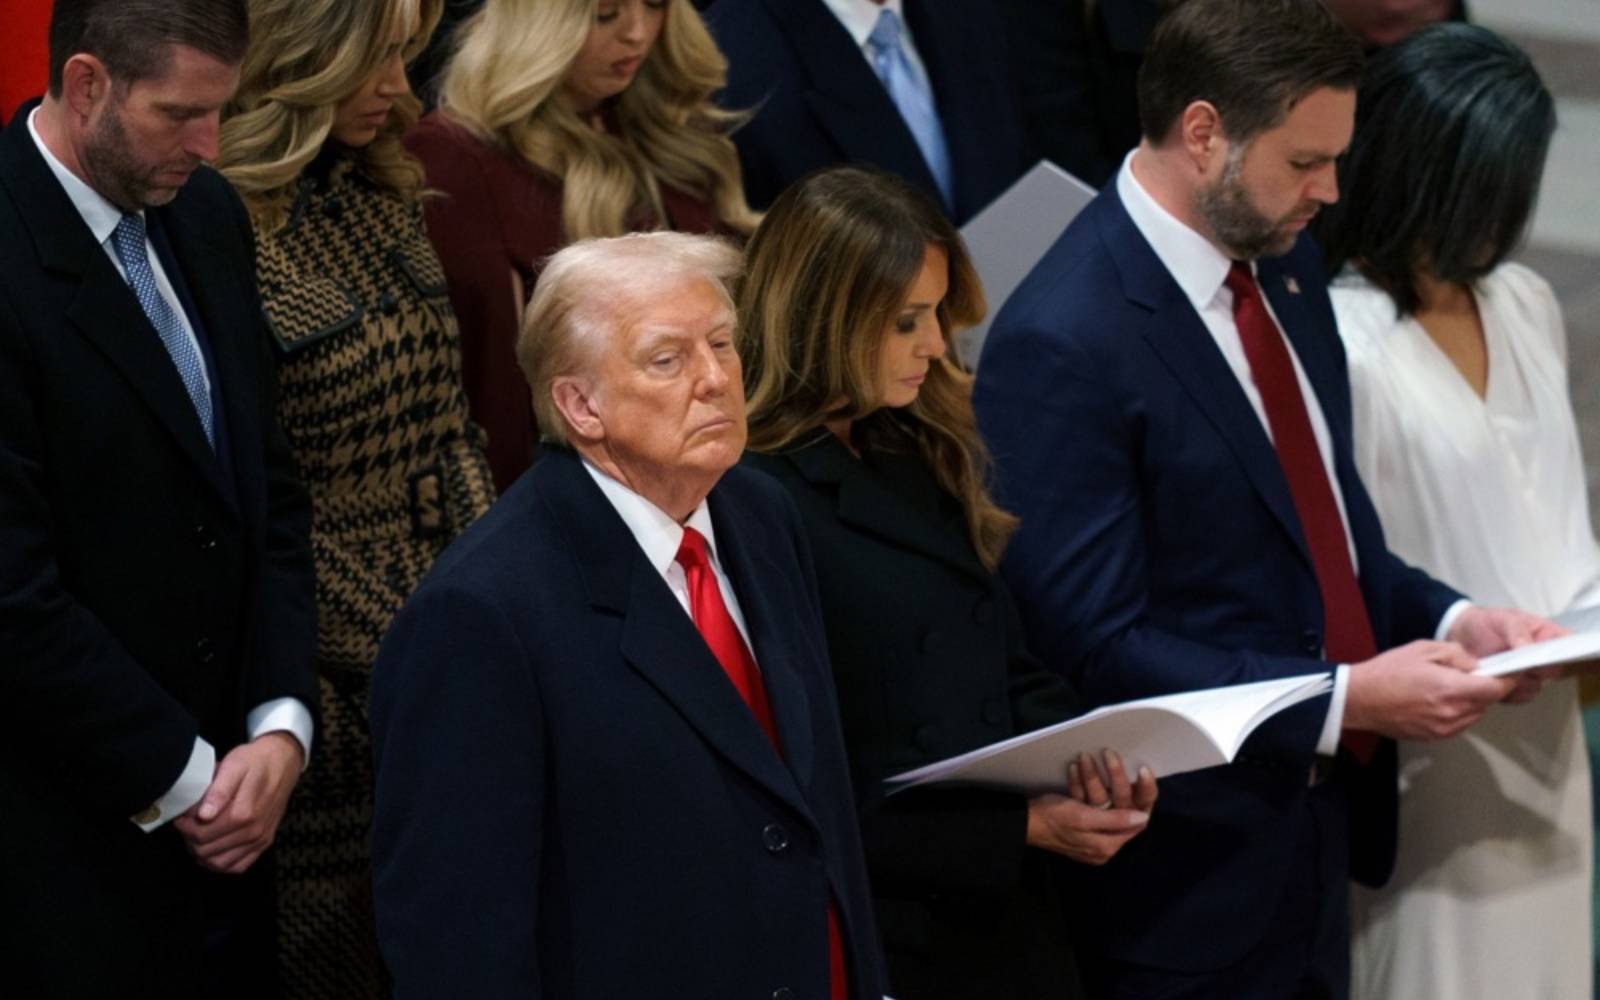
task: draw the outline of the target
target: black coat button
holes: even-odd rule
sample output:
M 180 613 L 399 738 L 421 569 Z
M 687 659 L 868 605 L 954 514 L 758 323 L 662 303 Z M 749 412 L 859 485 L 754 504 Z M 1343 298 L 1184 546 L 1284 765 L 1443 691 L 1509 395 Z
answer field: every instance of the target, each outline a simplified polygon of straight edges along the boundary
M 213 642 L 210 637 L 203 636 L 196 641 L 194 648 L 196 660 L 200 664 L 205 665 L 214 662 L 216 656 Z
M 211 551 L 217 547 L 217 539 L 215 534 L 209 526 L 203 523 L 196 523 L 194 530 L 194 536 L 197 547 L 202 551 Z
M 781 825 L 774 823 L 765 826 L 762 832 L 764 846 L 771 854 L 777 854 L 786 850 L 790 843 L 790 837 L 788 831 Z
M 923 752 L 931 754 L 939 753 L 944 745 L 942 728 L 937 723 L 927 723 L 917 727 L 913 735 L 913 741 L 917 748 Z
M 771 1000 L 794 1000 L 795 995 L 793 991 L 787 987 L 783 987 L 773 991 L 771 995 Z
M 1308 629 L 1301 633 L 1300 640 L 1300 648 L 1307 656 L 1321 656 L 1323 649 L 1322 637 L 1316 630 Z
M 399 305 L 397 300 L 393 294 L 386 292 L 379 296 L 377 304 L 378 309 L 386 315 L 391 316 L 395 315 L 399 310 Z
M 975 604 L 972 611 L 972 617 L 975 623 L 986 626 L 992 623 L 994 619 L 994 603 L 990 598 L 985 597 L 978 600 Z
M 998 699 L 987 699 L 982 705 L 982 720 L 989 725 L 998 726 L 1005 722 L 1008 715 L 1005 704 Z
M 926 628 L 921 631 L 918 642 L 918 649 L 925 654 L 937 653 L 944 645 L 944 633 L 938 629 Z
M 326 200 L 323 205 L 323 212 L 329 218 L 336 221 L 340 219 L 343 209 L 342 201 L 337 196 Z

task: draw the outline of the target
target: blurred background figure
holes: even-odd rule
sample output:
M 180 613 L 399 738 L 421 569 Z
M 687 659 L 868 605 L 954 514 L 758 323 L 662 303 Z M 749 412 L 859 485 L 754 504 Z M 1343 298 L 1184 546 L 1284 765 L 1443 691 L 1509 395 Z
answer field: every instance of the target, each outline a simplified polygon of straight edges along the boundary
M 458 337 L 440 265 L 424 232 L 420 195 L 423 172 L 399 141 L 418 113 L 404 74 L 405 60 L 420 49 L 438 15 L 438 0 L 249 0 L 251 39 L 238 94 L 223 122 L 219 166 L 247 202 L 256 236 L 258 277 L 278 359 L 281 418 L 313 505 L 322 737 L 279 837 L 280 973 L 289 997 L 354 1000 L 386 993 L 373 927 L 367 837 L 371 816 L 373 779 L 366 707 L 370 669 L 389 621 L 448 543 L 489 506 L 494 495 L 478 429 L 470 423 L 460 380 Z
M 710 103 L 724 79 L 725 63 L 689 0 L 492 0 L 457 28 L 458 46 L 442 80 L 441 109 L 423 118 L 406 139 L 426 167 L 428 186 L 441 194 L 428 202 L 429 232 L 443 262 L 462 333 L 464 379 L 473 416 L 488 433 L 488 456 L 501 490 L 530 465 L 537 439 L 528 386 L 515 366 L 514 343 L 520 317 L 543 259 L 571 240 L 662 228 L 731 235 L 747 233 L 756 221 L 744 199 L 737 156 L 725 133 L 741 118 Z
M 1344 197 L 1316 225 L 1336 281 L 1330 291 L 1348 356 L 1354 403 L 1355 458 L 1397 554 L 1480 600 L 1550 614 L 1600 602 L 1600 549 L 1593 536 L 1582 459 L 1568 388 L 1566 331 L 1553 292 L 1535 272 L 1506 260 L 1526 231 L 1556 122 L 1553 101 L 1526 55 L 1487 29 L 1452 24 L 1423 30 L 1377 56 L 1359 93 L 1357 128 L 1343 177 Z M 1365 998 L 1584 998 L 1591 995 L 1590 879 L 1592 865 L 1590 779 L 1574 681 L 1564 681 L 1521 710 L 1498 708 L 1457 741 L 1402 745 L 1399 849 L 1395 876 L 1383 890 L 1355 892 L 1354 993 Z
M 1027 148 L 1012 86 L 1002 21 L 988 4 L 949 0 L 715 0 L 706 17 L 729 62 L 728 86 L 720 99 L 726 108 L 753 109 L 753 119 L 735 134 L 748 192 L 755 205 L 765 206 L 794 181 L 812 170 L 840 163 L 871 164 L 898 175 L 935 200 L 956 223 L 963 223 L 1007 188 L 1036 159 Z
M 0 126 L 6 125 L 19 106 L 28 99 L 44 92 L 48 72 L 47 31 L 51 13 L 51 0 L 7 0 L 0 12 L 0 38 L 5 38 L 5 58 L 0 60 Z
M 829 650 L 892 991 L 900 1000 L 1081 997 L 1060 883 L 1047 851 L 1087 864 L 1102 864 L 1145 826 L 1156 785 L 1148 774 L 1131 789 L 1117 762 L 1107 761 L 1113 789 L 1100 787 L 1097 767 L 1077 765 L 1076 797 L 929 787 L 885 798 L 884 778 L 1075 715 L 1079 704 L 1065 681 L 1043 669 L 1024 647 L 1021 624 L 995 566 L 1016 522 L 985 491 L 989 463 L 970 404 L 971 379 L 953 362 L 952 335 L 984 314 L 983 292 L 959 236 L 933 203 L 890 174 L 838 167 L 803 178 L 779 197 L 751 240 L 740 312 L 750 410 L 749 465 L 772 474 L 796 500 L 815 559 Z

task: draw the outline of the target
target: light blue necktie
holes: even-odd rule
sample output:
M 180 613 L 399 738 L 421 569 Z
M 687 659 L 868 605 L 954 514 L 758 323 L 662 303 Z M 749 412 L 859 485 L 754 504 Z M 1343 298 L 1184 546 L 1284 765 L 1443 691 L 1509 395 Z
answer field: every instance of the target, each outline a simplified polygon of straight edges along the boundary
M 912 134 L 948 208 L 953 206 L 952 170 L 946 141 L 930 87 L 923 84 L 915 72 L 901 43 L 900 21 L 892 10 L 883 9 L 866 43 L 871 49 L 874 69 Z
M 207 440 L 214 447 L 212 401 L 204 379 L 203 359 L 171 306 L 160 293 L 146 250 L 146 235 L 144 219 L 140 214 L 124 214 L 112 236 L 114 248 L 126 272 L 129 284 L 171 358 L 194 406 Z

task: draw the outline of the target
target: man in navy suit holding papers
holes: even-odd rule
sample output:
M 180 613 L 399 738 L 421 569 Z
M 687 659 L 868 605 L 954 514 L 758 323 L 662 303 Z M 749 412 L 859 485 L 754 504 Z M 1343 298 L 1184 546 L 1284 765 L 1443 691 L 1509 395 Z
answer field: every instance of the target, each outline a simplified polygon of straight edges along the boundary
M 1235 764 L 1169 780 L 1161 819 L 1106 867 L 1078 876 L 1096 908 L 1081 937 L 1089 991 L 1098 997 L 1339 998 L 1348 994 L 1347 877 L 1381 883 L 1392 867 L 1396 792 L 1392 738 L 1439 739 L 1466 728 L 1494 701 L 1531 694 L 1538 684 L 1471 676 L 1476 657 L 1556 633 L 1554 626 L 1521 612 L 1479 608 L 1387 552 L 1378 520 L 1351 462 L 1350 389 L 1315 246 L 1301 231 L 1320 206 L 1338 198 L 1335 161 L 1351 139 L 1362 48 L 1316 0 L 1188 0 L 1157 26 L 1140 79 L 1142 143 L 1009 300 L 993 326 L 978 377 L 975 406 L 997 465 L 1001 498 L 1023 521 L 1004 563 L 1037 649 L 1098 703 L 1331 670 L 1335 689 L 1271 720 L 1248 742 Z

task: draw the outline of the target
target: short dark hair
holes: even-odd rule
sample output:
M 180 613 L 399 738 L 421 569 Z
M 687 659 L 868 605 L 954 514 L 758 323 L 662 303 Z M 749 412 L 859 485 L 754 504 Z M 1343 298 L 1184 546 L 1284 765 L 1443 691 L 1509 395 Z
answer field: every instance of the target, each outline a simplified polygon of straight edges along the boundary
M 1298 101 L 1318 88 L 1354 89 L 1360 82 L 1365 59 L 1358 39 L 1317 0 L 1185 0 L 1174 5 L 1155 27 L 1137 80 L 1141 130 L 1150 142 L 1161 142 L 1190 103 L 1205 99 L 1217 108 L 1226 137 L 1241 144 L 1281 122 Z
M 167 46 L 180 43 L 229 65 L 242 63 L 248 43 L 248 12 L 246 0 L 55 0 L 49 27 L 49 94 L 60 97 L 65 63 L 75 54 L 88 53 L 104 62 L 113 78 L 124 83 L 159 76 L 167 70 Z
M 1425 261 L 1436 279 L 1468 285 L 1498 266 L 1521 240 L 1537 195 L 1556 119 L 1555 104 L 1528 56 L 1489 29 L 1463 24 L 1442 24 L 1422 30 L 1376 56 L 1358 95 L 1356 134 L 1341 169 L 1344 184 L 1343 201 L 1325 208 L 1314 226 L 1332 273 L 1351 261 L 1392 298 L 1401 316 L 1411 314 L 1421 305 L 1414 272 Z

